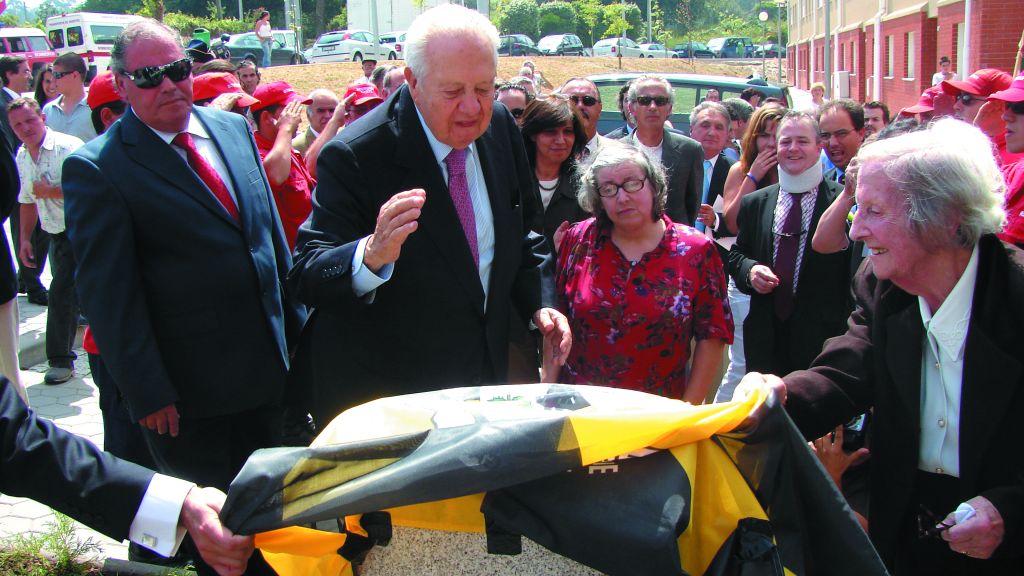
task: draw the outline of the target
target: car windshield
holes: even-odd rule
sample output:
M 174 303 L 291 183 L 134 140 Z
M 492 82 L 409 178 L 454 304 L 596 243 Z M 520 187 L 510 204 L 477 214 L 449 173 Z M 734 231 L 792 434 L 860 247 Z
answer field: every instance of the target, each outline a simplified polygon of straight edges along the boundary
M 90 28 L 91 33 L 94 43 L 99 44 L 112 44 L 117 36 L 123 28 L 123 26 L 115 25 L 91 25 Z
M 36 51 L 47 51 L 51 49 L 47 42 L 45 37 L 41 37 L 29 36 L 28 40 L 31 50 Z
M 717 49 L 721 47 L 725 42 L 726 38 L 716 38 L 709 41 L 708 46 L 710 48 Z
M 327 34 L 323 35 L 317 40 L 317 44 L 326 44 L 341 41 L 344 39 L 345 33 L 339 33 L 337 34 Z
M 549 36 L 542 39 L 538 44 L 538 46 L 556 46 L 562 41 L 562 36 Z

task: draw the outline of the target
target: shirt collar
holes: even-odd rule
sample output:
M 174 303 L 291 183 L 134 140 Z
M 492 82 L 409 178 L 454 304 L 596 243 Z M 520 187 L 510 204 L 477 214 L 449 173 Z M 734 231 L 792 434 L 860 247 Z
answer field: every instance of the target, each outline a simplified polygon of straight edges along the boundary
M 53 130 L 47 127 L 45 130 L 43 139 L 40 144 L 40 149 L 53 150 L 55 145 L 55 140 L 53 134 Z
M 191 135 L 206 139 L 210 139 L 210 136 L 193 111 L 190 115 L 189 122 L 185 131 Z M 163 132 L 150 127 L 151 130 L 166 143 L 170 145 L 173 139 L 177 136 L 178 132 Z
M 309 130 L 312 135 L 313 133 L 314 138 L 318 137 L 321 134 L 319 133 L 321 132 L 317 131 L 310 126 L 308 126 L 308 130 Z
M 600 136 L 599 134 L 595 134 L 595 136 L 589 140 L 585 146 L 586 149 L 593 153 L 598 145 L 599 140 Z
M 20 94 L 12 90 L 8 87 L 4 85 L 3 89 L 7 94 L 11 95 L 12 99 L 16 99 L 16 98 L 20 97 Z
M 454 148 L 439 141 L 432 133 L 430 129 L 426 124 L 424 119 L 417 107 L 416 110 L 417 115 L 426 135 L 431 148 L 438 164 L 443 163 Z M 475 143 L 471 143 L 466 149 L 467 157 L 473 154 Z
M 978 268 L 979 250 L 976 244 L 966 268 L 953 289 L 936 312 L 932 314 L 924 298 L 919 296 L 920 311 L 926 332 L 947 355 L 956 361 L 962 361 L 965 343 L 972 307 Z
M 718 154 L 709 159 L 704 160 L 710 162 L 711 166 L 710 167 L 713 171 L 715 167 L 718 159 L 721 154 L 721 153 Z

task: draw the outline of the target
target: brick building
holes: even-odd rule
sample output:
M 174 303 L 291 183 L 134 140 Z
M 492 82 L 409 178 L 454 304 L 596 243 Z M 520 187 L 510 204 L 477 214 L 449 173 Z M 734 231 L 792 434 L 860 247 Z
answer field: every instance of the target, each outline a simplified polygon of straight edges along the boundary
M 940 57 L 949 56 L 953 63 L 952 68 L 960 79 L 981 68 L 998 68 L 1011 73 L 1024 26 L 1024 4 L 1017 0 L 826 0 L 788 0 L 789 36 L 787 64 L 790 84 L 806 90 L 814 82 L 825 82 L 824 46 L 825 42 L 825 1 L 830 2 L 831 54 L 834 97 L 847 88 L 849 97 L 862 102 L 877 99 L 886 103 L 894 113 L 905 107 L 916 104 L 921 93 L 930 86 Z

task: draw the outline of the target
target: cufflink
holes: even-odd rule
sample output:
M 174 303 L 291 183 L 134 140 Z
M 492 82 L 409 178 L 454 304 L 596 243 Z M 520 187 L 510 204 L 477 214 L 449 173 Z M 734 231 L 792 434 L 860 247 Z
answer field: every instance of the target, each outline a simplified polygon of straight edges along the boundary
M 153 536 L 149 534 L 143 534 L 143 536 L 141 544 L 147 548 L 154 549 L 158 544 L 158 538 Z

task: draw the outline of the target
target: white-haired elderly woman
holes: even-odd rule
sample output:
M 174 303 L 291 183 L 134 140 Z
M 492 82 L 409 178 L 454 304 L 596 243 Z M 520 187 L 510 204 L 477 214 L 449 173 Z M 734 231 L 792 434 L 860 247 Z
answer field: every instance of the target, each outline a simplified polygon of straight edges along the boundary
M 582 208 L 595 216 L 571 226 L 561 241 L 555 281 L 560 310 L 569 318 L 574 343 L 558 378 L 559 382 L 601 385 L 638 390 L 702 404 L 713 379 L 725 345 L 732 340 L 733 324 L 726 294 L 726 275 L 714 243 L 690 226 L 673 223 L 665 214 L 667 191 L 665 174 L 658 161 L 634 146 L 613 140 L 601 146 L 583 168 L 579 198 Z M 697 341 L 689 378 L 686 369 L 690 354 L 691 337 Z
M 869 144 L 858 153 L 857 209 L 850 236 L 865 243 L 871 253 L 852 284 L 857 305 L 845 335 L 829 340 L 809 370 L 794 372 L 783 379 L 764 377 L 784 399 L 787 410 L 807 438 L 817 438 L 874 406 L 868 535 L 893 574 L 1024 574 L 1024 441 L 1020 440 L 1024 403 L 1024 252 L 996 238 L 1004 223 L 1003 194 L 1005 186 L 987 137 L 972 125 L 953 119 L 932 122 L 928 129 Z M 741 394 L 763 376 L 749 373 L 736 392 Z

